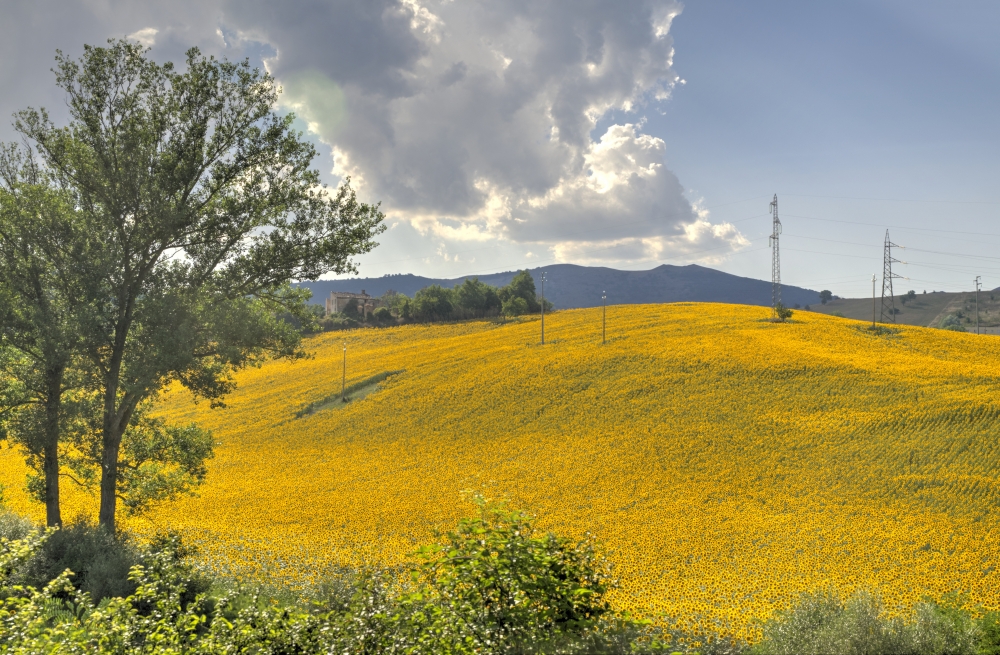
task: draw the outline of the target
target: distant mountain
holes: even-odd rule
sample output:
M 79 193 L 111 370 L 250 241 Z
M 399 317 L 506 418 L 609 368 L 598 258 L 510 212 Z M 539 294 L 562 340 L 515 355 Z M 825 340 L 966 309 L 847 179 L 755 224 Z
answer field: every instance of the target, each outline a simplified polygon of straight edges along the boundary
M 608 304 L 636 304 L 677 302 L 681 301 L 712 302 L 769 306 L 771 302 L 771 282 L 738 276 L 696 265 L 679 266 L 662 265 L 648 271 L 625 271 L 602 267 L 588 267 L 569 264 L 558 264 L 529 270 L 540 288 L 540 273 L 546 273 L 545 295 L 558 309 L 600 306 L 602 291 L 606 291 Z M 420 289 L 433 284 L 452 287 L 473 276 L 451 279 L 435 279 L 407 274 L 385 276 L 377 278 L 357 278 L 306 282 L 301 285 L 314 291 L 312 302 L 322 304 L 331 291 L 364 292 L 378 297 L 390 289 L 411 297 Z M 786 306 L 818 304 L 818 291 L 782 284 L 782 300 Z M 510 282 L 516 271 L 476 276 L 485 283 L 496 286 L 504 286 Z

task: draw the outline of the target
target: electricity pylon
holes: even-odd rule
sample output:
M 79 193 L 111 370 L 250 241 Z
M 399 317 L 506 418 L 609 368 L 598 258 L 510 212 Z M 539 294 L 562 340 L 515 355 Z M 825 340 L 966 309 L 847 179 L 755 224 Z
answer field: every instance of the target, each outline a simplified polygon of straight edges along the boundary
M 903 276 L 896 275 L 892 271 L 892 263 L 906 263 L 893 257 L 891 251 L 892 247 L 902 248 L 902 246 L 892 243 L 887 229 L 886 233 L 884 247 L 884 260 L 881 313 L 880 322 L 884 323 L 889 322 L 896 323 L 896 312 L 894 304 L 893 283 L 893 278 L 903 278 Z

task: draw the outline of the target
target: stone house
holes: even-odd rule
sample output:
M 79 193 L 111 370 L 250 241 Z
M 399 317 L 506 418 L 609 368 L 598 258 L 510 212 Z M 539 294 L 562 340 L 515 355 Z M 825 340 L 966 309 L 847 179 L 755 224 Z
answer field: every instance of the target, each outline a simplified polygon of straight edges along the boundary
M 360 294 L 348 292 L 333 291 L 325 302 L 326 315 L 329 316 L 336 313 L 340 313 L 351 300 L 356 300 L 359 313 L 362 313 L 366 317 L 376 308 L 382 305 L 381 300 L 368 295 L 364 289 Z

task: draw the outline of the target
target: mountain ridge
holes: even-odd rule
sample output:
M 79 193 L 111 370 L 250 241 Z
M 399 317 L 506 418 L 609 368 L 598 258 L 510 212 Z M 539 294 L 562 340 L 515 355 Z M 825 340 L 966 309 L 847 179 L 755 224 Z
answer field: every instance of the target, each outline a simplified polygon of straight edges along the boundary
M 709 302 L 769 306 L 771 302 L 771 282 L 739 276 L 694 264 L 679 266 L 665 264 L 645 271 L 626 271 L 604 267 L 590 267 L 571 264 L 557 264 L 529 269 L 535 280 L 536 287 L 541 292 L 540 273 L 546 273 L 545 295 L 559 309 L 595 307 L 602 304 L 602 292 L 606 292 L 608 304 L 646 304 L 676 302 Z M 378 297 L 390 289 L 411 297 L 420 289 L 435 283 L 449 288 L 475 276 L 482 282 L 496 286 L 507 285 L 518 271 L 507 271 L 500 273 L 452 278 L 430 278 L 408 274 L 389 275 L 377 278 L 353 278 L 304 282 L 299 285 L 313 291 L 312 303 L 321 304 L 332 291 L 359 293 L 363 291 Z M 782 284 L 782 300 L 786 306 L 818 304 L 818 291 Z

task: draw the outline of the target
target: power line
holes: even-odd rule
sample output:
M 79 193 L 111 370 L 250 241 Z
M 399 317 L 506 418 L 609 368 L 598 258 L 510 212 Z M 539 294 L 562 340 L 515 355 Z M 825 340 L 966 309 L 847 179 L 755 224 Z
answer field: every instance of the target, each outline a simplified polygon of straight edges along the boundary
M 894 202 L 915 203 L 952 204 L 980 204 L 995 205 L 1000 204 L 1000 201 L 959 201 L 947 200 L 925 199 L 908 199 L 876 198 L 837 196 L 810 195 L 800 194 L 783 194 L 792 197 L 827 199 L 859 200 L 868 201 Z
M 963 234 L 977 236 L 987 236 L 1000 238 L 1000 234 L 994 233 L 986 233 L 926 228 L 920 228 L 854 221 L 805 216 L 790 214 L 785 214 L 788 216 L 801 219 L 840 223 L 892 229 L 898 229 L 908 231 L 918 231 L 953 234 Z

